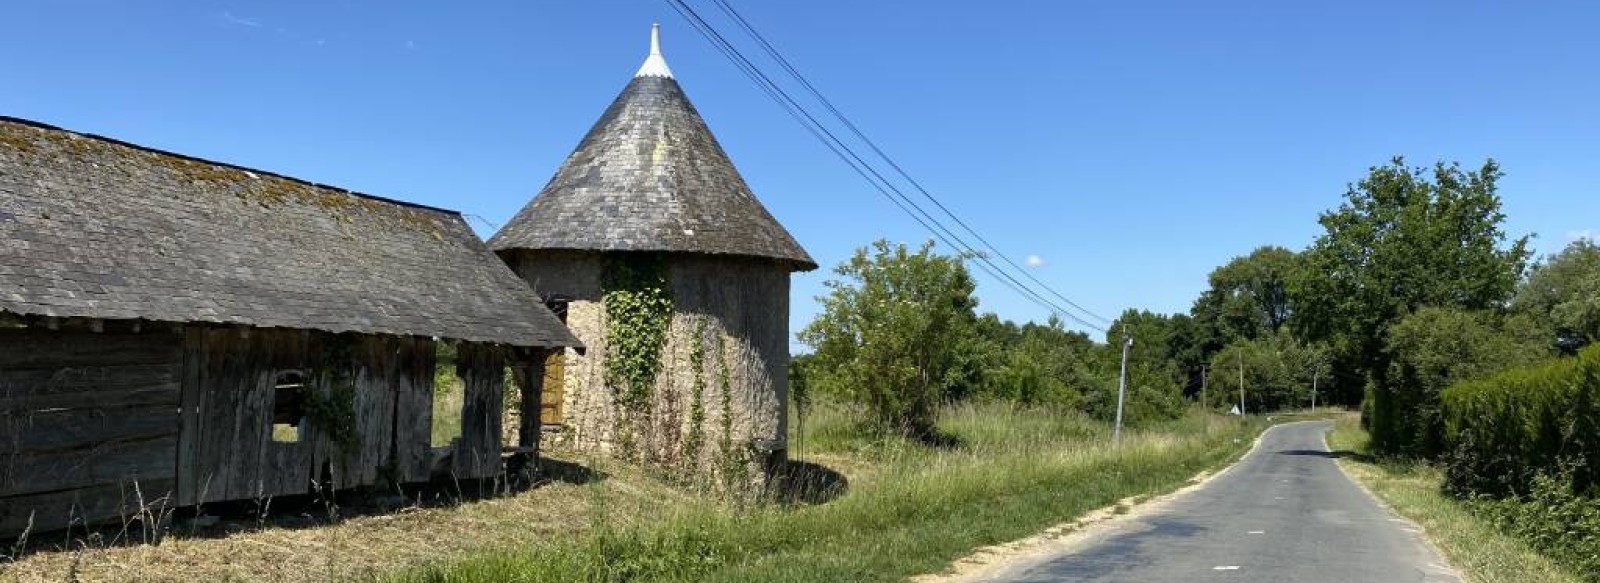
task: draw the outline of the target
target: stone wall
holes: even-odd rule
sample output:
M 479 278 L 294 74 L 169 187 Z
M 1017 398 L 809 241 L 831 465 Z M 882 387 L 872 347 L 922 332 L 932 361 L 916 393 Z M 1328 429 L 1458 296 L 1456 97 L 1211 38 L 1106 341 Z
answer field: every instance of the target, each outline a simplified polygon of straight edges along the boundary
M 669 256 L 667 269 L 675 308 L 653 397 L 648 431 L 636 440 L 653 461 L 674 466 L 714 468 L 734 457 L 755 462 L 785 448 L 788 357 L 789 270 L 776 262 L 751 258 L 677 254 Z M 611 391 L 603 385 L 607 322 L 601 302 L 603 254 L 571 251 L 521 251 L 507 258 L 513 269 L 543 297 L 568 299 L 567 325 L 588 348 L 583 355 L 567 350 L 565 382 L 565 424 L 556 439 L 576 447 L 610 450 L 617 444 L 618 418 Z M 693 412 L 697 392 L 705 413 L 696 431 Z M 697 344 L 703 358 L 698 383 L 694 363 Z M 699 451 L 690 452 L 695 434 L 701 435 Z M 727 396 L 722 395 L 724 372 L 727 379 Z

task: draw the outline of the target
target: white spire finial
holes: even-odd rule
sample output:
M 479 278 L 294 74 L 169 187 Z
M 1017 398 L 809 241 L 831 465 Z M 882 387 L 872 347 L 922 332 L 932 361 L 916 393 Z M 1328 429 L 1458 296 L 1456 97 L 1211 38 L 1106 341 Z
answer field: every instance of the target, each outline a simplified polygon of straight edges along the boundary
M 653 24 L 651 36 L 651 48 L 646 60 L 634 77 L 659 77 L 672 78 L 673 76 L 665 61 L 660 49 L 660 24 Z

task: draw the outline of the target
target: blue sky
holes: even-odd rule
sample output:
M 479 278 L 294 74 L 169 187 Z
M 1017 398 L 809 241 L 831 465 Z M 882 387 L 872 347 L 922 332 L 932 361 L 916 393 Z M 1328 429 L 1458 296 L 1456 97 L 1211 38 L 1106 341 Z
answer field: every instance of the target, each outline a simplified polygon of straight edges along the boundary
M 1471 167 L 1493 155 L 1508 173 L 1501 185 L 1511 233 L 1535 233 L 1542 254 L 1600 226 L 1600 9 L 1589 3 L 1331 2 L 890 2 L 733 0 L 804 72 L 930 190 L 1019 262 L 1031 254 L 1043 259 L 1032 273 L 1091 310 L 1110 316 L 1129 306 L 1165 312 L 1186 311 L 1212 268 L 1263 243 L 1302 248 L 1318 233 L 1317 214 L 1338 204 L 1345 185 L 1398 153 L 1417 163 L 1456 159 Z M 644 59 L 650 22 L 662 22 L 667 60 L 754 190 L 825 268 L 795 277 L 793 329 L 811 320 L 828 269 L 874 238 L 917 243 L 928 236 L 808 136 L 660 1 L 508 2 L 169 1 L 56 0 L 9 3 L 0 50 L 7 58 L 0 113 L 467 213 L 483 235 L 490 233 L 535 194 Z M 991 281 L 979 279 L 983 307 L 1015 320 L 1043 319 L 1046 313 Z

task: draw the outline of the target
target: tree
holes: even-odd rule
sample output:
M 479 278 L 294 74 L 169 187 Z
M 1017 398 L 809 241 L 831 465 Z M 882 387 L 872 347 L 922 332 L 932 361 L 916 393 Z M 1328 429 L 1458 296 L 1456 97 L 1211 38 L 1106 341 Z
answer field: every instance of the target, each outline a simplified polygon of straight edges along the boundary
M 1547 323 L 1555 331 L 1557 344 L 1564 352 L 1571 353 L 1600 339 L 1600 246 L 1591 240 L 1580 239 L 1534 268 L 1528 280 L 1519 290 L 1513 303 L 1515 309 L 1529 313 Z
M 1106 343 L 1098 346 L 1097 370 L 1091 377 L 1098 380 L 1085 394 L 1085 408 L 1093 417 L 1110 420 L 1115 414 L 1123 338 L 1133 337 L 1134 343 L 1129 353 L 1127 390 L 1124 417 L 1126 424 L 1135 425 L 1148 421 L 1173 418 L 1181 414 L 1183 386 L 1174 356 L 1183 349 L 1181 337 L 1176 336 L 1175 317 L 1131 309 L 1126 311 L 1108 328 Z
M 1053 315 L 1046 324 L 1028 323 L 1017 329 L 1015 336 L 1004 344 L 1004 355 L 985 392 L 985 396 L 1012 400 L 1029 406 L 1043 406 L 1066 410 L 1077 410 L 1082 406 L 1083 393 L 1100 383 L 1095 379 L 1092 364 L 1094 344 L 1085 334 L 1066 330 L 1061 321 Z
M 1334 352 L 1337 400 L 1352 404 L 1360 398 L 1359 388 L 1369 383 L 1378 391 L 1387 390 L 1384 377 L 1389 370 L 1383 335 L 1392 323 L 1426 305 L 1481 310 L 1506 306 L 1530 260 L 1526 237 L 1509 240 L 1501 226 L 1504 220 L 1496 182 L 1503 174 L 1492 159 L 1476 171 L 1464 172 L 1458 165 L 1438 163 L 1430 170 L 1408 166 L 1397 157 L 1389 165 L 1371 168 L 1368 176 L 1348 189 L 1343 205 L 1319 218 L 1325 230 L 1301 256 L 1302 266 L 1289 281 L 1289 296 L 1294 305 L 1289 324 L 1309 339 L 1328 343 Z
M 1324 347 L 1304 344 L 1287 329 L 1254 340 L 1237 340 L 1217 353 L 1212 360 L 1208 408 L 1226 408 L 1239 402 L 1240 377 L 1244 377 L 1246 412 L 1261 413 L 1309 406 L 1314 378 L 1328 371 Z
M 835 269 L 840 278 L 828 281 L 829 295 L 819 298 L 824 311 L 798 335 L 815 351 L 807 373 L 812 387 L 864 405 L 876 429 L 919 438 L 932 437 L 938 406 L 948 395 L 966 392 L 978 381 L 976 363 L 991 350 L 977 331 L 975 285 L 961 258 L 936 254 L 930 241 L 913 254 L 903 245 L 892 246 L 880 239 L 868 248 L 858 249 L 852 258 Z
M 1415 457 L 1432 458 L 1444 452 L 1443 425 L 1440 410 L 1440 393 L 1451 384 L 1485 376 L 1517 366 L 1535 363 L 1550 356 L 1550 334 L 1531 318 L 1521 315 L 1500 316 L 1490 312 L 1472 312 L 1458 309 L 1425 307 L 1401 319 L 1388 329 L 1386 346 L 1390 359 L 1386 386 L 1374 391 L 1373 413 L 1368 422 L 1375 445 L 1381 444 L 1384 451 Z
M 1288 282 L 1298 265 L 1296 253 L 1282 247 L 1262 245 L 1247 256 L 1236 257 L 1227 264 L 1212 271 L 1208 279 L 1210 287 L 1197 300 L 1191 311 L 1197 323 L 1215 344 L 1214 350 L 1229 342 L 1240 339 L 1252 340 L 1280 330 L 1287 322 L 1293 310 L 1292 301 L 1288 291 Z

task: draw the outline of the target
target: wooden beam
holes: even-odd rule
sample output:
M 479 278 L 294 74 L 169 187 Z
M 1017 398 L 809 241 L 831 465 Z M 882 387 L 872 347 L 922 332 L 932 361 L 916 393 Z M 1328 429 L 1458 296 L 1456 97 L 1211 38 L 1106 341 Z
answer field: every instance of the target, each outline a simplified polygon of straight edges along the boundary
M 518 447 L 531 449 L 531 453 L 537 454 L 541 431 L 541 420 L 545 349 L 533 349 L 531 350 L 517 350 L 512 372 L 520 391 L 520 422 L 518 430 Z

